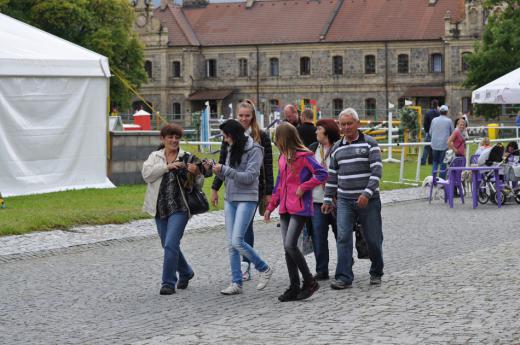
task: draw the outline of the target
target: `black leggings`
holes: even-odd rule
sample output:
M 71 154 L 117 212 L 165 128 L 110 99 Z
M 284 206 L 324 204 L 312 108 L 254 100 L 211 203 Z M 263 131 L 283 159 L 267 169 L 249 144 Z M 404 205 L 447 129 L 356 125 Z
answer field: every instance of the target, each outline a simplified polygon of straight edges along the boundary
M 313 277 L 306 262 L 305 258 L 297 246 L 298 240 L 306 221 L 308 217 L 286 214 L 281 214 L 280 217 L 281 231 L 284 245 L 285 257 L 291 285 L 293 287 L 300 286 L 299 270 L 301 272 L 304 282 L 309 282 L 313 280 Z

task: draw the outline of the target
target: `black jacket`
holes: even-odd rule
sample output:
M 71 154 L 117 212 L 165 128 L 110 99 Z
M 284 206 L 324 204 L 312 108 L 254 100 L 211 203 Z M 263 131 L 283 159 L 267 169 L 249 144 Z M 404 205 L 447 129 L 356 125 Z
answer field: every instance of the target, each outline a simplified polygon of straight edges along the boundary
M 260 171 L 259 182 L 259 194 L 260 198 L 266 195 L 271 195 L 274 187 L 273 170 L 272 150 L 271 141 L 269 136 L 270 135 L 263 131 L 260 131 L 261 136 L 261 140 L 260 144 L 264 149 L 263 165 Z M 227 156 L 228 148 L 228 143 L 222 142 L 218 163 L 225 164 Z M 216 176 L 214 180 L 211 189 L 218 191 L 224 182 L 217 176 Z
M 430 129 L 432 120 L 440 115 L 439 111 L 436 109 L 429 109 L 431 110 L 427 111 L 424 117 L 423 123 L 424 131 L 428 134 Z
M 313 124 L 309 122 L 305 122 L 305 123 L 300 124 L 297 128 L 299 135 L 303 142 L 305 146 L 309 148 L 309 146 L 313 143 L 317 142 L 316 133 L 316 128 Z

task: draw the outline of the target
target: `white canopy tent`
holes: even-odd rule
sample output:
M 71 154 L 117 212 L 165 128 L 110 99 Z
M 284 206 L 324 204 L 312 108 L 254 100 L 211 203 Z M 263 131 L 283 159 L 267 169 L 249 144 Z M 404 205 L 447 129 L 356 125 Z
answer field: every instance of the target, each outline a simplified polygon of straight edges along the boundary
M 31 194 L 70 189 L 114 187 L 106 176 L 107 158 L 107 103 L 110 72 L 107 58 L 4 15 L 0 14 L 0 192 L 6 196 Z
M 472 103 L 483 104 L 520 104 L 520 68 L 515 70 L 481 87 L 472 93 Z

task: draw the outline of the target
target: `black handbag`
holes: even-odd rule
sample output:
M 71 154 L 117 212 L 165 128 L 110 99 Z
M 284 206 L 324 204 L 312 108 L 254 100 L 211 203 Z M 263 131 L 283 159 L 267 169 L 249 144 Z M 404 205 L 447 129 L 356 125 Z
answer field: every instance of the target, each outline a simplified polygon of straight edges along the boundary
M 204 213 L 208 211 L 210 207 L 206 196 L 195 181 L 191 184 L 191 188 L 184 188 L 184 193 L 185 199 L 191 215 L 195 215 Z M 184 157 L 185 163 L 193 162 L 194 156 L 189 154 L 189 157 Z M 179 186 L 183 186 L 182 185 L 178 179 Z
M 185 195 L 189 210 L 191 215 L 201 214 L 209 211 L 209 203 L 204 193 L 200 190 L 196 184 L 189 190 L 185 190 Z
M 361 259 L 369 259 L 368 247 L 363 235 L 362 225 L 358 222 L 354 225 L 355 236 L 356 242 L 355 240 L 355 245 L 357 253 L 358 258 Z

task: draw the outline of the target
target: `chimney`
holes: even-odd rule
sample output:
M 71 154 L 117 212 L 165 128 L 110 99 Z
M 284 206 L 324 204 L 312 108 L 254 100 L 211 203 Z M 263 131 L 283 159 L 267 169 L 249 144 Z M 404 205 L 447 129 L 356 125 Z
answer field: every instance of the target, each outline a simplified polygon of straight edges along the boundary
M 254 4 L 255 0 L 246 0 L 246 9 L 252 8 Z
M 439 0 L 428 0 L 428 6 L 435 6 L 438 1 Z

